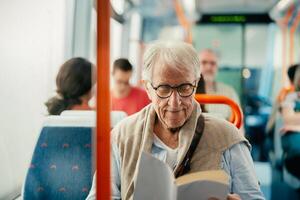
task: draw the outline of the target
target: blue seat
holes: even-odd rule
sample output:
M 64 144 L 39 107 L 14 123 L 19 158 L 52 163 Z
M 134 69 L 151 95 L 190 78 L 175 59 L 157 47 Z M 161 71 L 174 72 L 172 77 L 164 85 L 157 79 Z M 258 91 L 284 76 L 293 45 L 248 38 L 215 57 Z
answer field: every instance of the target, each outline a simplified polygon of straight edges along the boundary
M 41 199 L 45 200 L 49 199 L 54 200 L 67 199 L 78 200 L 85 199 L 88 194 L 92 184 L 92 179 L 94 172 L 92 157 L 92 148 L 93 128 L 95 124 L 95 116 L 49 116 L 46 121 L 42 129 L 36 145 L 26 177 L 23 193 L 23 197 L 25 200 L 29 200 Z

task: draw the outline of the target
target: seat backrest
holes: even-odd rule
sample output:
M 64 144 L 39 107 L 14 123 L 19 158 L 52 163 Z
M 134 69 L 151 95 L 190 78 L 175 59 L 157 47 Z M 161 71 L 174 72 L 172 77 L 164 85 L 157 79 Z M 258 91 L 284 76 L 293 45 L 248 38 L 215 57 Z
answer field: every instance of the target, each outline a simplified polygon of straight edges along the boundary
M 111 128 L 114 128 L 117 124 L 118 123 L 127 116 L 126 112 L 120 111 L 111 111 L 110 114 L 110 120 Z M 95 118 L 96 116 L 96 112 L 94 111 L 72 111 L 68 110 L 61 113 L 62 116 L 91 116 Z
M 23 197 L 25 200 L 38 199 L 85 199 L 91 187 L 93 174 L 94 173 L 92 157 L 92 148 L 93 128 L 95 125 L 95 117 L 89 115 L 83 116 L 68 116 L 51 116 L 47 117 L 37 142 L 27 174 L 24 187 Z

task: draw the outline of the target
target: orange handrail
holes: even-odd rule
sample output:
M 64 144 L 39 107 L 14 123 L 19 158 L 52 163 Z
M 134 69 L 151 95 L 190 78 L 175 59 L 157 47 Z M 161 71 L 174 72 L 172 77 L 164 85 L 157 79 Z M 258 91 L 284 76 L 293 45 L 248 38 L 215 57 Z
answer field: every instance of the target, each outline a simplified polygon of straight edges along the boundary
M 242 124 L 243 120 L 243 114 L 240 108 L 237 103 L 236 103 L 232 100 L 229 98 L 225 96 L 217 95 L 199 94 L 196 94 L 195 97 L 196 100 L 201 104 L 225 104 L 231 107 L 232 114 L 229 121 L 233 123 L 237 128 L 240 128 Z
M 110 191 L 110 111 L 109 72 L 109 53 L 110 51 L 109 46 L 110 14 L 110 10 L 109 1 L 105 0 L 97 0 L 97 109 L 96 132 L 97 154 L 96 158 L 97 168 L 97 185 L 96 196 L 98 200 L 107 200 L 111 198 Z

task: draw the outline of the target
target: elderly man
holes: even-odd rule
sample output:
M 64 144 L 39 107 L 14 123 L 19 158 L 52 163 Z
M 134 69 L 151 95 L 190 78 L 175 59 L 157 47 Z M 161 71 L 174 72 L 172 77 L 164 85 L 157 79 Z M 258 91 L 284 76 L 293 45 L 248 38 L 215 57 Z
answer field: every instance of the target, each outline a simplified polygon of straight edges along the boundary
M 199 77 L 199 59 L 197 53 L 191 45 L 178 41 L 176 42 L 156 42 L 150 45 L 144 55 L 144 67 L 143 76 L 145 88 L 152 103 L 139 112 L 127 118 L 118 124 L 112 131 L 112 198 L 127 200 L 133 198 L 134 188 L 140 156 L 143 151 L 151 154 L 155 157 L 165 162 L 173 169 L 176 176 L 203 170 L 223 169 L 230 177 L 230 191 L 236 194 L 229 194 L 227 199 L 264 199 L 258 184 L 249 150 L 249 144 L 233 125 L 224 120 L 205 116 L 201 113 L 200 105 L 194 99 L 195 90 Z M 203 132 L 199 132 L 198 126 L 204 127 Z M 186 153 L 193 149 L 195 153 Z
M 216 82 L 216 77 L 218 70 L 218 58 L 216 54 L 213 50 L 209 49 L 205 49 L 201 51 L 199 55 L 200 61 L 201 74 L 203 75 L 205 82 L 205 93 L 210 94 L 223 95 L 228 97 L 235 101 L 236 103 L 240 104 L 240 101 L 238 96 L 235 90 L 231 87 L 230 86 L 220 82 Z M 215 114 L 220 117 L 227 119 L 231 116 L 231 112 L 229 107 L 225 105 L 209 104 L 210 105 L 205 105 L 205 108 L 207 112 Z M 199 88 L 202 85 L 198 85 Z

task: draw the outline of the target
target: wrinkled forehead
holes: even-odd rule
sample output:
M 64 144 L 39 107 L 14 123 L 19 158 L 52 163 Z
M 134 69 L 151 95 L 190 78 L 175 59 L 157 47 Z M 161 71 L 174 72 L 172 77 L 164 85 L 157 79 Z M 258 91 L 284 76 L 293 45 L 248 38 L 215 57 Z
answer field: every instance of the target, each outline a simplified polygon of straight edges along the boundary
M 153 66 L 152 76 L 152 80 L 150 80 L 154 83 L 161 84 L 165 83 L 163 84 L 177 85 L 183 83 L 191 83 L 195 81 L 196 77 L 195 73 L 194 75 L 194 70 L 190 67 L 188 67 L 174 64 L 167 63 L 169 64 L 157 64 Z

